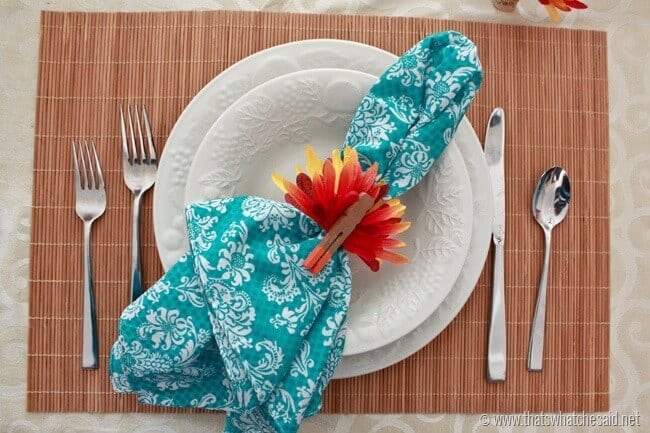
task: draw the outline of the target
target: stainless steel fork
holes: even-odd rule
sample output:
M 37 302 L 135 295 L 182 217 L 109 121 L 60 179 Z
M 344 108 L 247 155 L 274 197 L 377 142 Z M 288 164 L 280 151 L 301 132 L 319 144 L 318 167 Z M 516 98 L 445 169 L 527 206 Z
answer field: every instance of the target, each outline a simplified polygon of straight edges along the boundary
M 76 204 L 75 208 L 77 214 L 84 224 L 84 244 L 83 248 L 84 264 L 84 281 L 82 335 L 82 369 L 96 369 L 98 365 L 98 342 L 93 284 L 91 253 L 90 247 L 92 223 L 105 212 L 106 204 L 106 195 L 103 175 L 94 141 L 89 144 L 86 140 L 80 141 L 72 140 L 72 150 L 75 186 Z
M 154 185 L 157 168 L 157 159 L 150 120 L 145 105 L 141 107 L 142 118 L 141 122 L 138 106 L 134 106 L 135 119 L 134 120 L 130 103 L 127 107 L 128 133 L 123 108 L 120 104 L 120 122 L 122 145 L 124 182 L 133 194 L 133 208 L 131 253 L 131 303 L 143 293 L 141 267 L 140 240 L 139 230 L 141 201 L 145 192 Z M 143 137 L 142 124 L 144 123 L 145 134 Z M 135 130 L 137 130 L 138 140 L 136 143 Z M 147 152 L 145 152 L 145 136 L 147 144 Z

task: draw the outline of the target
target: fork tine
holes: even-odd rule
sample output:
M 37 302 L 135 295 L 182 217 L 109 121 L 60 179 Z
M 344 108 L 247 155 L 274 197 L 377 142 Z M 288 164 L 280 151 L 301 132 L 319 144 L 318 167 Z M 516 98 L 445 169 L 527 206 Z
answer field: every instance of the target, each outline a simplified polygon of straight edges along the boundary
M 80 171 L 82 183 L 81 181 L 81 189 L 84 190 L 88 188 L 88 179 L 87 175 L 86 164 L 84 156 L 83 146 L 81 141 L 78 141 L 79 151 L 79 159 L 81 163 L 81 169 Z
M 133 122 L 131 112 L 131 106 L 132 105 L 128 104 L 127 109 L 127 111 L 129 126 L 131 142 L 132 159 L 132 163 L 134 163 L 138 164 L 139 160 L 138 155 L 136 150 L 135 137 L 134 133 Z
M 120 124 L 122 144 L 123 160 L 130 163 L 128 147 L 128 141 L 126 129 L 123 108 L 121 103 L 119 107 L 120 113 Z
M 103 174 L 100 162 L 97 154 L 95 142 L 91 140 L 91 147 L 93 152 L 95 165 L 95 169 L 97 174 L 96 181 L 96 185 L 97 189 L 103 189 L 105 186 L 104 181 Z
M 97 189 L 97 183 L 95 177 L 95 171 L 93 167 L 93 161 L 92 161 L 89 149 L 88 141 L 85 138 L 83 141 L 84 146 L 85 153 L 84 151 L 84 156 L 88 164 L 88 181 L 87 185 L 89 189 Z
M 151 124 L 147 109 L 145 105 L 142 106 L 143 115 L 145 126 L 148 145 L 149 158 L 151 164 L 156 165 L 157 163 L 157 157 L 154 144 L 152 131 L 151 130 Z
M 140 157 L 141 163 L 148 163 L 148 161 L 147 157 L 145 153 L 143 137 L 140 117 L 138 107 L 139 106 L 135 105 L 135 118 L 137 126 L 139 141 L 140 153 Z
M 77 148 L 74 138 L 72 141 L 72 150 L 73 168 L 75 183 L 77 189 L 82 189 L 78 161 Z

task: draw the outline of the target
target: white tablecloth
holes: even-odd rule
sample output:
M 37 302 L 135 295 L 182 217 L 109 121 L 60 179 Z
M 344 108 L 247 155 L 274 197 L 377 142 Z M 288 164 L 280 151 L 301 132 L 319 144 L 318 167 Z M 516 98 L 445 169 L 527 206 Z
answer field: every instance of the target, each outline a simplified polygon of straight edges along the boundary
M 403 15 L 534 25 L 552 25 L 537 0 L 522 0 L 516 13 L 496 12 L 490 0 L 178 0 L 106 0 L 93 2 L 78 0 L 0 0 L 0 393 L 0 432 L 139 432 L 197 432 L 220 431 L 223 421 L 222 414 L 166 415 L 129 414 L 29 414 L 25 412 L 28 298 L 28 270 L 33 138 L 39 33 L 39 13 L 40 9 L 121 11 L 200 9 L 237 9 L 358 14 Z M 611 410 L 626 414 L 641 412 L 641 427 L 625 431 L 648 431 L 650 423 L 650 364 L 647 360 L 650 343 L 650 287 L 650 181 L 650 0 L 584 0 L 590 9 L 566 14 L 560 26 L 606 30 L 608 34 L 610 124 L 611 218 L 611 353 L 610 374 Z M 479 415 L 436 414 L 428 415 L 319 415 L 305 422 L 300 432 L 391 432 L 422 433 L 436 431 L 496 431 L 529 432 L 554 430 L 535 427 L 483 427 Z

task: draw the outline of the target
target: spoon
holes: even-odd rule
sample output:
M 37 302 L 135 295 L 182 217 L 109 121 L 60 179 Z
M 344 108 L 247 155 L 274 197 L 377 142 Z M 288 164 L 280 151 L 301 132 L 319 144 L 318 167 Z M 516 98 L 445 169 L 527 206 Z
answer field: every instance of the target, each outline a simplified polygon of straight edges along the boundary
M 542 371 L 544 340 L 546 303 L 547 297 L 547 285 L 550 262 L 551 242 L 552 229 L 564 219 L 568 211 L 571 194 L 569 177 L 566 171 L 560 167 L 553 167 L 545 172 L 540 179 L 533 198 L 532 209 L 534 217 L 544 231 L 545 241 L 544 261 L 540 279 L 538 293 L 531 330 L 527 367 L 529 371 Z

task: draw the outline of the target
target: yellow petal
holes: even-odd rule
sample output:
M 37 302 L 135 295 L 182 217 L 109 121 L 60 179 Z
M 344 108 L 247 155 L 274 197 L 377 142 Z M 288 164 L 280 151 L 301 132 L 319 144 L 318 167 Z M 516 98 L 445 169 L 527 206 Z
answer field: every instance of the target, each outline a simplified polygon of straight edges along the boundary
M 348 147 L 345 147 L 343 153 L 343 159 L 344 163 L 346 163 L 352 159 L 353 155 L 356 156 L 357 154 L 356 150 L 352 148 Z
M 304 171 L 300 165 L 296 165 L 295 169 L 296 173 L 296 175 L 301 174 L 299 173 L 304 173 Z
M 341 157 L 341 153 L 338 149 L 334 149 L 333 151 L 332 149 L 331 156 L 332 162 L 335 167 L 338 165 L 338 166 L 342 166 L 343 162 L 342 158 Z
M 548 5 L 544 5 L 546 9 L 549 16 L 553 22 L 558 23 L 560 22 L 560 18 L 559 14 L 557 10 L 553 5 L 549 4 Z
M 394 198 L 387 200 L 384 202 L 390 206 L 395 206 L 400 204 L 400 202 L 399 198 Z
M 403 208 L 401 211 L 405 210 L 407 208 L 403 205 L 402 205 L 399 198 L 394 198 L 392 199 L 386 200 L 382 199 L 378 200 L 368 212 L 369 213 L 375 210 L 384 205 L 388 205 L 390 207 L 396 206 L 400 206 Z
M 287 182 L 287 180 L 282 177 L 279 173 L 274 172 L 272 175 L 272 179 L 276 186 L 285 193 L 287 193 L 287 189 L 285 186 L 285 182 Z
M 342 158 L 341 153 L 338 149 L 334 149 L 331 153 L 332 164 L 339 173 L 344 163 Z
M 320 174 L 322 171 L 322 166 L 323 162 L 320 159 L 311 145 L 308 145 L 305 150 L 306 158 L 307 162 L 306 163 L 307 175 L 313 178 L 316 173 Z
M 331 155 L 332 163 L 335 173 L 335 185 L 334 189 L 335 193 L 338 192 L 338 189 L 340 177 L 344 165 L 344 161 L 341 157 L 341 152 L 337 149 L 333 150 Z

